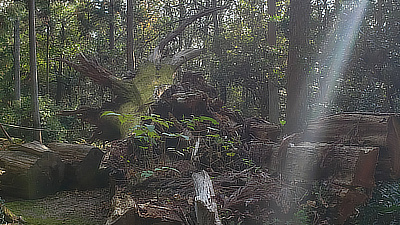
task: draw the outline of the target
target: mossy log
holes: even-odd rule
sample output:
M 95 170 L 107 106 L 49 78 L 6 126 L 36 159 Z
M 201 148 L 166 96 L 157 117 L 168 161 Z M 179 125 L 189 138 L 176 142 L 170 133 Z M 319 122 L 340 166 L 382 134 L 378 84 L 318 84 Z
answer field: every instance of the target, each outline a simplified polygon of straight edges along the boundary
M 63 183 L 63 187 L 68 189 L 73 188 L 84 189 L 88 189 L 105 185 L 108 180 L 108 176 L 106 172 L 99 170 L 99 167 L 104 154 L 99 148 L 89 145 L 74 144 L 60 143 L 50 143 L 48 145 L 50 149 L 58 154 L 65 165 L 65 174 Z
M 305 133 L 304 137 L 306 140 L 313 141 L 353 145 L 366 146 L 371 146 L 380 147 L 381 151 L 380 152 L 378 168 L 379 177 L 383 179 L 387 178 L 400 179 L 400 115 L 394 114 L 379 114 L 357 113 L 345 113 L 324 117 L 311 123 Z
M 58 155 L 47 148 L 40 149 L 37 144 L 32 144 L 36 147 L 30 149 L 35 153 L 30 153 L 25 146 L 16 147 L 11 151 L 0 151 L 0 166 L 6 171 L 0 178 L 0 188 L 5 194 L 29 199 L 33 199 L 42 197 L 52 193 L 54 193 L 60 189 L 64 174 L 65 166 Z

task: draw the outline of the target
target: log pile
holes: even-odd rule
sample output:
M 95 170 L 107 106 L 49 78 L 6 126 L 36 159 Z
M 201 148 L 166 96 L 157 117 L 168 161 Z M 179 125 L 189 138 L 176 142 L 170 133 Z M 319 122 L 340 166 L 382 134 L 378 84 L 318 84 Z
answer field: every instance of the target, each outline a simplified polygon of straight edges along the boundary
M 395 114 L 383 114 L 361 113 L 345 113 L 324 117 L 317 121 L 311 123 L 305 133 L 305 140 L 331 143 L 364 146 L 380 147 L 379 161 L 377 168 L 378 177 L 381 179 L 400 179 L 400 116 Z
M 53 143 L 46 146 L 34 141 L 35 142 L 9 146 L 7 150 L 0 151 L 0 166 L 4 172 L 0 177 L 0 191 L 4 194 L 29 199 L 36 199 L 56 192 L 63 189 L 69 189 L 73 188 L 84 189 L 88 189 L 100 186 L 104 186 L 107 182 L 108 176 L 104 171 L 100 171 L 99 167 L 103 154 L 100 149 L 84 145 L 76 145 L 60 143 Z
M 327 117 L 311 124 L 308 130 L 301 134 L 295 134 L 282 139 L 279 144 L 280 127 L 259 118 L 243 118 L 235 112 L 223 107 L 215 92 L 198 73 L 189 72 L 183 74 L 181 81 L 169 87 L 151 107 L 151 112 L 174 122 L 173 128 L 175 132 L 182 133 L 191 138 L 184 146 L 193 146 L 198 160 L 192 164 L 197 168 L 224 174 L 231 169 L 240 171 L 244 177 L 250 176 L 251 168 L 259 168 L 281 179 L 279 186 L 272 178 L 266 183 L 259 182 L 251 183 L 245 179 L 240 179 L 233 183 L 217 183 L 215 190 L 216 197 L 224 192 L 224 201 L 216 201 L 222 208 L 230 212 L 231 221 L 234 217 L 236 222 L 244 220 L 253 221 L 251 213 L 245 213 L 250 208 L 255 211 L 259 204 L 267 204 L 266 209 L 259 212 L 280 218 L 287 218 L 303 201 L 312 208 L 316 201 L 325 209 L 325 213 L 317 212 L 321 223 L 327 222 L 323 218 L 331 218 L 330 223 L 342 224 L 354 213 L 356 208 L 365 203 L 370 197 L 375 184 L 376 171 L 385 171 L 378 168 L 386 168 L 386 171 L 395 171 L 396 165 L 391 160 L 395 153 L 397 137 L 396 128 L 397 118 L 391 115 L 374 115 L 346 114 Z M 192 115 L 197 116 L 206 115 L 218 121 L 217 127 L 210 123 L 200 124 L 193 130 L 188 129 L 178 118 L 191 118 Z M 236 143 L 229 151 L 218 151 L 218 145 L 213 145 L 207 137 L 215 135 L 223 136 L 228 140 L 241 140 L 240 144 Z M 313 196 L 311 189 L 315 183 L 319 183 L 321 188 L 330 193 L 329 199 Z M 159 204 L 150 210 L 153 219 L 159 219 L 165 204 Z M 135 216 L 143 219 L 145 215 L 140 213 L 139 207 L 135 205 Z M 381 152 L 393 152 L 383 158 Z M 222 216 L 220 221 L 227 222 L 227 218 Z M 260 191 L 267 188 L 271 194 Z M 140 200 L 135 198 L 136 203 L 143 205 Z M 139 170 L 136 168 L 125 171 Z M 171 165 L 177 165 L 174 160 Z M 226 188 L 231 191 L 225 193 Z M 306 201 L 303 196 L 308 196 Z M 178 223 L 183 221 L 174 220 Z

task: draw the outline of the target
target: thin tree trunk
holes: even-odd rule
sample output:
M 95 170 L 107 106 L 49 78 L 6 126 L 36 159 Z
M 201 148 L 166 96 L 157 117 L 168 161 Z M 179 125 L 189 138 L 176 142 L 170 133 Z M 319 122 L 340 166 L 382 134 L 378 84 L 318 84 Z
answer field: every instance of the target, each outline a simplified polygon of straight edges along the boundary
M 20 25 L 19 17 L 17 17 L 15 21 L 14 28 L 14 72 L 15 90 L 14 88 L 15 96 L 15 102 L 17 107 L 20 108 L 21 106 L 21 89 L 20 70 L 20 30 L 19 23 Z
M 134 4 L 134 0 L 127 0 L 127 70 L 133 72 L 135 68 L 134 48 L 134 36 L 133 32 L 134 32 L 133 22 L 134 16 L 133 17 Z
M 212 14 L 212 15 L 214 26 L 214 31 L 213 50 L 219 60 L 223 60 L 222 50 L 221 47 L 220 30 L 218 17 L 218 13 L 217 11 Z M 223 63 L 220 63 L 218 67 L 219 72 L 220 71 L 217 78 L 216 77 L 218 84 L 219 82 L 219 92 L 221 100 L 225 103 L 227 94 L 226 92 L 227 90 L 226 78 L 225 80 L 226 75 L 224 70 L 222 67 Z M 212 0 L 212 8 L 217 8 L 217 0 Z
M 269 101 L 268 105 L 269 111 L 269 121 L 278 124 L 279 122 L 279 102 L 278 89 L 277 84 L 278 86 L 278 81 L 277 77 L 274 73 L 275 57 L 275 55 L 273 55 L 273 63 L 271 63 L 269 70 L 268 88 L 269 96 Z M 269 46 L 274 47 L 275 47 L 276 43 L 276 25 L 274 21 L 270 21 L 268 25 L 268 35 L 267 39 Z M 276 0 L 269 0 L 268 3 L 268 13 L 271 19 L 275 15 L 276 9 Z
M 63 87 L 62 81 L 63 71 L 63 63 L 60 59 L 59 63 L 58 74 L 56 80 L 57 78 L 56 97 L 56 103 L 58 104 L 60 103 L 62 99 Z M 63 49 L 64 45 L 65 32 L 65 28 L 64 21 L 62 21 L 61 24 L 61 49 Z M 61 50 L 60 57 L 61 58 L 63 58 L 63 53 Z
M 34 133 L 34 140 L 42 142 L 40 127 L 39 101 L 38 100 L 38 78 L 37 74 L 36 43 L 35 20 L 35 0 L 29 0 L 29 35 L 30 57 L 30 72 L 32 83 L 32 95 L 33 121 L 35 130 Z
M 50 24 L 47 25 L 47 30 L 46 34 L 47 38 L 46 41 L 46 81 L 47 93 L 49 96 L 50 92 L 50 58 L 49 54 L 50 42 Z M 50 23 L 50 18 L 48 22 Z
M 114 0 L 110 0 L 110 9 L 111 20 L 109 26 L 110 37 L 109 35 L 110 42 L 109 44 L 110 46 L 110 50 L 113 50 L 115 47 L 115 29 L 114 12 Z

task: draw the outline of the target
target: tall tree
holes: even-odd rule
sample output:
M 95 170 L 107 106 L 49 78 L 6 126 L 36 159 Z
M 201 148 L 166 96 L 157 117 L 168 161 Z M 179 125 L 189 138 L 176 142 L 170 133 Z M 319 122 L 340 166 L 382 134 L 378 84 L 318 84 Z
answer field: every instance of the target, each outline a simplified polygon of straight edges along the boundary
M 29 32 L 30 66 L 30 71 L 32 86 L 32 101 L 33 115 L 34 129 L 35 127 L 34 134 L 34 139 L 40 142 L 42 142 L 40 127 L 40 115 L 39 111 L 38 88 L 37 63 L 36 52 L 36 43 L 35 20 L 35 0 L 29 0 Z
M 287 69 L 287 101 L 286 118 L 287 122 L 286 127 L 286 132 L 296 132 L 300 131 L 304 128 L 306 116 L 307 90 L 306 80 L 308 71 L 307 68 L 307 60 L 308 39 L 310 18 L 311 4 L 309 0 L 305 1 L 301 0 L 293 0 L 290 2 L 289 17 L 289 43 Z
M 15 20 L 14 29 L 14 79 L 15 83 L 14 87 L 15 99 L 16 104 L 19 108 L 21 105 L 21 87 L 20 82 L 21 84 L 20 75 L 20 50 L 21 46 L 20 33 L 20 18 L 17 16 Z
M 275 123 L 279 123 L 279 107 L 278 84 L 278 80 L 276 74 L 274 74 L 275 58 L 273 55 L 272 63 L 270 63 L 270 67 L 268 71 L 269 75 L 268 80 L 268 85 L 269 99 L 268 103 L 269 111 L 269 121 Z M 276 25 L 273 19 L 276 11 L 276 0 L 268 0 L 268 14 L 270 18 L 270 21 L 268 25 L 267 41 L 270 47 L 272 48 L 276 47 Z
M 134 33 L 133 21 L 134 17 L 133 13 L 134 9 L 134 0 L 127 0 L 127 18 L 126 16 L 127 22 L 127 53 L 126 51 L 127 57 L 127 70 L 133 72 L 135 68 L 134 48 Z

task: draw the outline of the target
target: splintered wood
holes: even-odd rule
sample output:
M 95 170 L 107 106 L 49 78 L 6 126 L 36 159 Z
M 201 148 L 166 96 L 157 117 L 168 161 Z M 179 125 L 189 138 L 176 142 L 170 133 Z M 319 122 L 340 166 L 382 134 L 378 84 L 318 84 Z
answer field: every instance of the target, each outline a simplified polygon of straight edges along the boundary
M 193 173 L 192 177 L 193 179 L 195 191 L 195 209 L 198 225 L 222 225 L 218 215 L 217 206 L 215 199 L 215 195 L 213 186 L 210 178 L 207 172 L 203 171 L 197 173 Z

